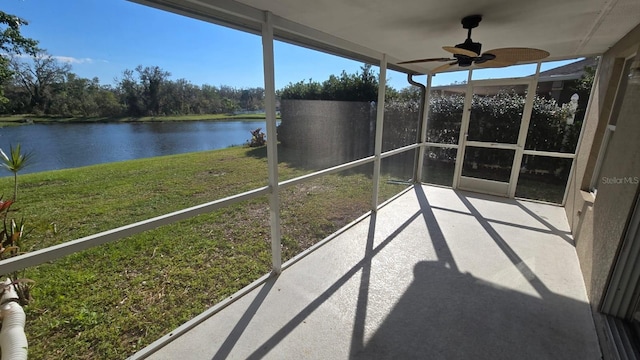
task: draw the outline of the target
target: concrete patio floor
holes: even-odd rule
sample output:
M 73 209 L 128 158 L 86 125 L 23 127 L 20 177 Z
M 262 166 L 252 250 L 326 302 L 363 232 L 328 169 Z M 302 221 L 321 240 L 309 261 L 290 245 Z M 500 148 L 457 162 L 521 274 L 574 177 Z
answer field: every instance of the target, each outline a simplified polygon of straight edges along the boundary
M 600 351 L 574 247 L 563 208 L 539 203 L 500 198 L 435 187 L 418 185 L 289 267 L 278 278 L 272 278 L 151 355 L 151 359 L 529 359 L 601 359 Z

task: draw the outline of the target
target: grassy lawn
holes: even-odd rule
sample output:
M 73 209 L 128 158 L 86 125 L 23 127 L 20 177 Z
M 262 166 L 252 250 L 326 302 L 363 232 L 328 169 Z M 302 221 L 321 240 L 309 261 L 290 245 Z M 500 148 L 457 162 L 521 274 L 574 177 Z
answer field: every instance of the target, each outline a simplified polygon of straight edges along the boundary
M 259 198 L 78 253 L 25 271 L 24 276 L 37 281 L 32 293 L 34 300 L 26 309 L 30 359 L 123 359 L 246 285 L 270 270 L 270 251 L 268 198 Z M 19 177 L 19 200 L 13 207 L 17 219 L 24 216 L 27 222 L 22 250 L 31 251 L 266 185 L 267 173 L 266 158 L 255 155 L 250 149 L 238 147 L 220 150 L 99 165 L 81 168 L 30 174 Z M 369 210 L 371 193 L 370 172 L 355 171 L 328 176 L 281 191 L 282 207 L 283 258 L 290 258 Z M 307 172 L 286 163 L 280 163 L 281 178 L 291 178 Z M 381 197 L 387 199 L 404 187 L 382 181 Z M 12 194 L 12 177 L 0 177 L 0 193 L 8 197 Z
M 39 116 L 27 114 L 20 115 L 0 116 L 0 127 L 5 126 L 18 125 L 28 123 L 41 123 L 64 122 L 84 123 L 99 122 L 150 122 L 173 121 L 221 121 L 238 119 L 249 120 L 265 120 L 265 114 L 214 114 L 192 115 L 162 116 L 130 117 L 79 117 L 71 116 L 67 117 L 57 116 Z

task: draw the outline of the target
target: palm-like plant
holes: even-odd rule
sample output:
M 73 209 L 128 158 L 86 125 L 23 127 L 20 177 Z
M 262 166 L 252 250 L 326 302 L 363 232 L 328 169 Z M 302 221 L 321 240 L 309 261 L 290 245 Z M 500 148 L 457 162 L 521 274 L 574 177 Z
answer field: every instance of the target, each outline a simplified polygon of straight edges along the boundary
M 1 163 L 0 165 L 14 174 L 14 192 L 13 201 L 16 201 L 17 199 L 18 182 L 17 177 L 18 172 L 23 169 L 30 164 L 33 158 L 33 153 L 30 152 L 22 154 L 21 149 L 21 145 L 17 143 L 16 147 L 10 146 L 10 156 L 8 156 L 0 148 L 0 153 L 2 158 L 0 159 Z

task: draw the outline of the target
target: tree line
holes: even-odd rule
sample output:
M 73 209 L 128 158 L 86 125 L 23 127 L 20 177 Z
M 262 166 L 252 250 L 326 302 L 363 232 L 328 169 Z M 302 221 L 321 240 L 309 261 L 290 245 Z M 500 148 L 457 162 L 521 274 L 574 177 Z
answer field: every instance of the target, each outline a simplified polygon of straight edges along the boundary
M 2 85 L 4 101 L 0 102 L 0 114 L 30 114 L 54 116 L 104 117 L 181 115 L 198 114 L 222 114 L 240 111 L 254 111 L 264 109 L 264 89 L 260 87 L 252 88 L 237 88 L 229 86 L 196 85 L 185 79 L 170 80 L 171 73 L 157 66 L 138 66 L 134 69 L 125 69 L 113 85 L 103 85 L 97 77 L 90 79 L 79 76 L 73 72 L 70 64 L 60 61 L 41 50 L 30 56 L 13 56 L 8 61 L 9 75 Z M 370 64 L 364 64 L 359 72 L 348 74 L 344 70 L 340 76 L 332 75 L 322 83 L 314 81 L 291 83 L 276 93 L 278 97 L 284 99 L 334 100 L 353 101 L 377 101 L 378 79 Z M 418 97 L 418 91 L 409 88 L 399 91 L 387 86 L 387 100 Z
M 228 86 L 196 85 L 184 79 L 170 80 L 171 73 L 156 66 L 139 66 L 134 69 L 126 69 L 113 85 L 103 85 L 97 77 L 90 79 L 81 77 L 74 73 L 70 64 L 58 60 L 39 47 L 38 41 L 22 35 L 21 28 L 29 23 L 18 16 L 0 11 L 0 114 L 28 114 L 60 116 L 104 117 L 177 115 L 230 113 L 240 110 L 250 111 L 264 108 L 264 89 L 258 87 L 241 89 Z
M 3 96 L 5 100 L 0 105 L 0 114 L 35 114 L 40 115 L 93 117 L 148 116 L 231 113 L 241 110 L 252 111 L 264 108 L 264 89 L 259 87 L 253 88 L 237 88 L 229 86 L 196 85 L 185 79 L 170 80 L 171 73 L 157 66 L 138 66 L 134 69 L 125 69 L 113 85 L 103 85 L 97 77 L 90 79 L 81 77 L 74 73 L 70 64 L 62 62 L 41 50 L 33 56 L 27 58 L 15 56 L 8 60 L 8 68 L 11 74 L 3 85 Z
M 350 74 L 343 70 L 339 76 L 334 75 L 330 75 L 328 79 L 322 82 L 311 80 L 298 82 L 289 84 L 277 92 L 278 98 L 286 100 L 333 100 L 346 101 L 377 102 L 379 82 L 379 76 L 373 70 L 371 64 L 363 64 L 358 72 Z M 385 89 L 385 102 L 389 103 L 397 101 L 407 101 L 412 100 L 419 101 L 420 96 L 420 92 L 417 87 L 408 87 L 398 90 L 387 85 Z
M 148 116 L 231 113 L 242 110 L 253 111 L 264 109 L 264 89 L 260 87 L 250 88 L 237 88 L 229 86 L 196 85 L 185 79 L 171 80 L 171 73 L 157 66 L 138 66 L 134 69 L 127 69 L 110 85 L 103 85 L 96 76 L 90 79 L 82 77 L 73 72 L 71 64 L 59 60 L 39 47 L 38 41 L 23 36 L 20 31 L 22 26 L 29 25 L 24 19 L 0 11 L 0 114 L 29 114 L 55 116 L 101 117 Z M 332 75 L 324 82 L 314 81 L 291 83 L 278 91 L 278 97 L 285 99 L 301 99 L 359 101 L 377 101 L 378 77 L 374 72 L 371 65 L 364 64 L 359 72 L 350 75 L 343 71 L 339 76 Z M 401 95 L 415 97 L 417 92 L 409 88 L 399 91 L 387 86 L 387 102 Z

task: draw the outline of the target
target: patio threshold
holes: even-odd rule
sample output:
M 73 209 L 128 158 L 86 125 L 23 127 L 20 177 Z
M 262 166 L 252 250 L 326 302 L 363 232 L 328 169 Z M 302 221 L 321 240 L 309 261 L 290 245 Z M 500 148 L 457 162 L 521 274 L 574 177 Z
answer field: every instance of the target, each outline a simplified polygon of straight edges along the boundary
M 551 205 L 482 195 L 429 186 L 417 185 L 375 213 L 362 220 L 287 268 L 277 277 L 268 277 L 213 315 L 150 355 L 150 359 L 446 359 L 601 359 L 600 350 L 575 250 L 563 208 Z

